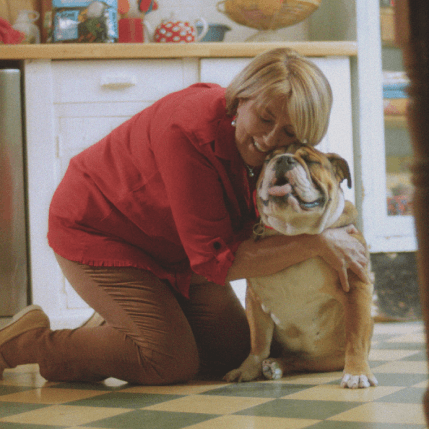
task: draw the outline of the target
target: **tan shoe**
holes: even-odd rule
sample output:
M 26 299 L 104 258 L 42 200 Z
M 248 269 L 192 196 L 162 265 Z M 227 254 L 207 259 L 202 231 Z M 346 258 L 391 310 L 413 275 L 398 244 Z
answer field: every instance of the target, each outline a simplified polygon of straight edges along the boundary
M 43 312 L 42 308 L 36 305 L 30 305 L 15 315 L 7 325 L 0 330 L 0 350 L 3 345 L 14 338 L 30 330 L 41 328 L 50 328 L 50 322 L 48 316 Z M 6 363 L 0 353 L 0 379 L 2 378 L 3 370 L 9 366 Z

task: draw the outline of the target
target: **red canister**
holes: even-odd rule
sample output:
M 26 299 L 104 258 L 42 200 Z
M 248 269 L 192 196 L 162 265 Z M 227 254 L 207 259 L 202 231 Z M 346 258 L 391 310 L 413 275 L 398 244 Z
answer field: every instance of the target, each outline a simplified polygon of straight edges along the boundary
M 144 28 L 143 19 L 139 18 L 123 18 L 118 21 L 119 39 L 119 43 L 144 43 Z

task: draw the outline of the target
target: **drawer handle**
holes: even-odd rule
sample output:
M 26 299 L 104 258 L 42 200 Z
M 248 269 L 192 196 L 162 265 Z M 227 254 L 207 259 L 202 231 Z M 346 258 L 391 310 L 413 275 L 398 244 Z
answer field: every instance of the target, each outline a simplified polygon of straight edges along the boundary
M 101 85 L 103 88 L 114 89 L 122 89 L 134 86 L 137 84 L 137 80 L 135 76 L 124 75 L 118 74 L 112 75 L 106 75 L 101 78 Z

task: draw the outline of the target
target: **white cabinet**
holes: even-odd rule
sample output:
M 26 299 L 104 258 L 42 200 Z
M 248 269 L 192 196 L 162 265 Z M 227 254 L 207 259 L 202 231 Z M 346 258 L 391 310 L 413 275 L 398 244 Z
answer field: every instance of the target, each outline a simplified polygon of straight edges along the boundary
M 55 190 L 65 172 L 71 157 L 98 141 L 117 126 L 161 97 L 198 81 L 198 61 L 190 59 L 166 59 L 162 60 L 78 61 L 26 61 L 25 66 L 25 76 L 28 184 L 32 295 L 33 303 L 42 305 L 50 317 L 54 327 L 74 327 L 92 313 L 63 277 L 46 239 L 49 203 Z

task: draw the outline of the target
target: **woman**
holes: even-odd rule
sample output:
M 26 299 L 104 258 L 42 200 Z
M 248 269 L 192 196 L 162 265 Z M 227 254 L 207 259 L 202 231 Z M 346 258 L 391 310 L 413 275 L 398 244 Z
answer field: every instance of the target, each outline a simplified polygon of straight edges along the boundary
M 249 332 L 245 315 L 229 284 L 231 280 L 271 274 L 311 257 L 320 256 L 338 271 L 344 288 L 348 288 L 347 267 L 365 280 L 365 249 L 349 235 L 353 227 L 329 231 L 318 236 L 272 237 L 256 242 L 251 237 L 252 226 L 256 219 L 251 198 L 259 171 L 267 152 L 299 140 L 315 146 L 322 139 L 327 129 L 332 100 L 331 89 L 325 77 L 314 64 L 289 49 L 277 49 L 257 56 L 234 80 L 226 90 L 214 84 L 197 84 L 165 97 L 133 117 L 96 144 L 72 159 L 68 169 L 53 198 L 50 210 L 48 239 L 66 278 L 80 295 L 107 322 L 95 327 L 84 326 L 74 330 L 50 331 L 47 316 L 37 307 L 27 308 L 7 327 L 0 332 L 0 370 L 26 363 L 39 363 L 42 377 L 54 381 L 96 381 L 112 377 L 140 384 L 165 384 L 189 380 L 198 373 L 220 376 L 241 363 L 249 351 Z

